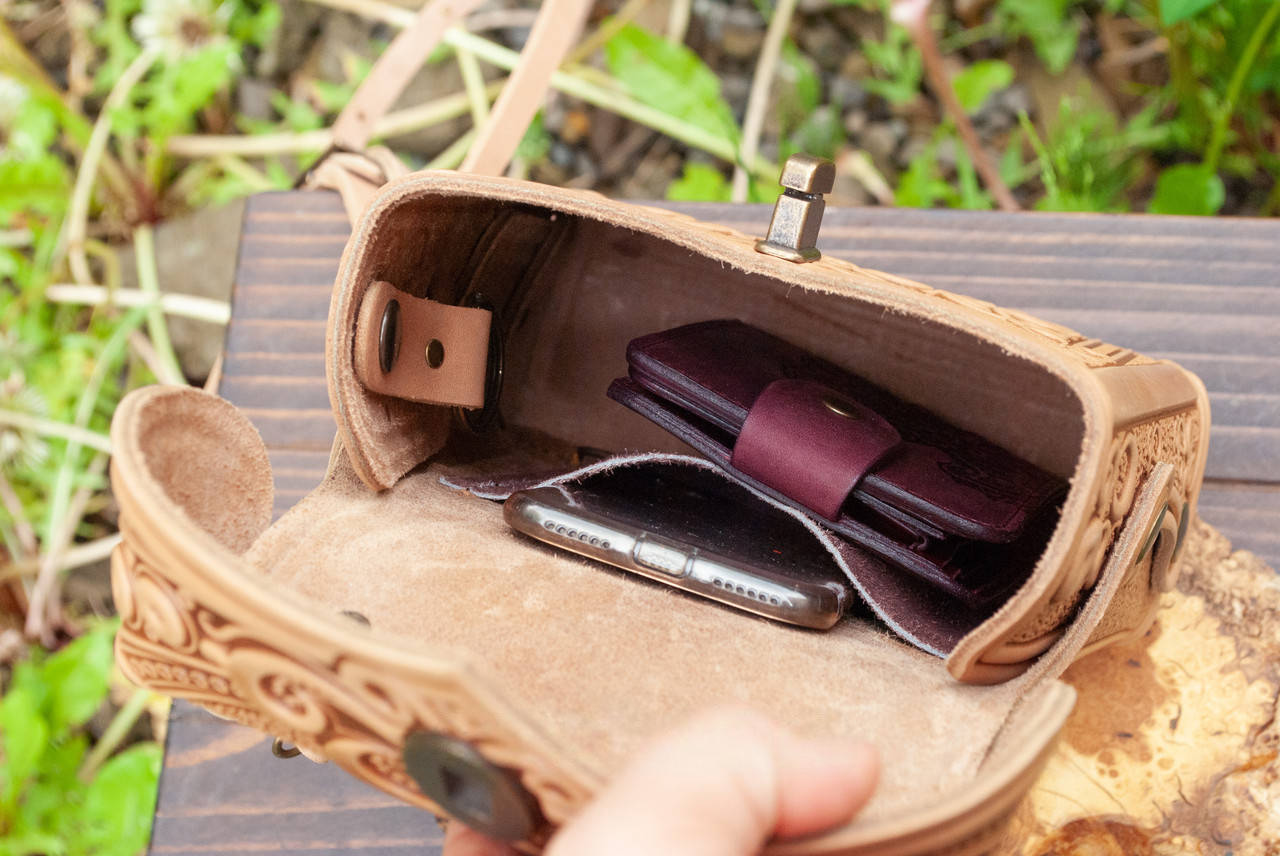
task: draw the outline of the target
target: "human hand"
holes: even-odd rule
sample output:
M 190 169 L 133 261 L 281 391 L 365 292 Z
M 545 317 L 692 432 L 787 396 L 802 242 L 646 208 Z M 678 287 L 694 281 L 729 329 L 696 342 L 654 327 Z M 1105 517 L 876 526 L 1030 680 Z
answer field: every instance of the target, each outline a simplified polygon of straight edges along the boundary
M 545 856 L 754 856 L 770 838 L 812 834 L 848 821 L 869 799 L 879 777 L 879 756 L 869 744 L 801 739 L 755 712 L 741 708 L 723 708 L 705 713 L 659 738 L 637 755 L 601 793 L 550 840 Z M 515 851 L 455 822 L 448 825 L 443 856 L 513 856 Z

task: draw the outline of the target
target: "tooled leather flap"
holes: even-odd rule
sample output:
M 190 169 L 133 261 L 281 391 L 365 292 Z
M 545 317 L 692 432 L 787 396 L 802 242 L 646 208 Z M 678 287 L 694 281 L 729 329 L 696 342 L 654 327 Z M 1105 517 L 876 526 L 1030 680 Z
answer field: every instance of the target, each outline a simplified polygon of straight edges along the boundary
M 363 294 L 357 318 L 353 356 L 356 375 L 369 391 L 417 402 L 475 408 L 484 405 L 490 329 L 492 313 L 484 309 L 450 305 L 410 295 L 383 281 L 377 281 Z
M 902 442 L 900 436 L 891 424 L 870 408 L 817 383 L 804 380 L 781 379 L 769 384 L 759 395 L 747 415 L 734 446 L 731 462 L 732 467 L 785 495 L 828 520 L 836 520 L 847 496 L 869 470 Z

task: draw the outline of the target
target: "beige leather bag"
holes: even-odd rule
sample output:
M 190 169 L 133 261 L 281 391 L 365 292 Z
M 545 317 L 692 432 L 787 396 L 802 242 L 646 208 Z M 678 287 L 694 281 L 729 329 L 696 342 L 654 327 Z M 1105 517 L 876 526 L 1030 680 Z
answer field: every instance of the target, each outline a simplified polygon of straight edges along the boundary
M 771 845 L 776 854 L 978 852 L 990 844 L 1037 774 L 1075 698 L 1056 675 L 1083 652 L 1143 632 L 1172 576 L 1202 478 L 1209 424 L 1207 398 L 1198 378 L 1179 368 L 1017 312 L 827 258 L 801 265 L 755 251 L 754 240 L 728 229 L 586 193 L 461 173 L 407 175 L 383 186 L 360 217 L 345 253 L 330 310 L 325 368 L 338 432 L 326 481 L 272 524 L 272 478 L 263 444 L 246 418 L 227 402 L 196 390 L 152 387 L 128 396 L 113 422 L 113 477 L 124 539 L 113 560 L 113 586 L 123 622 L 116 655 L 130 679 L 280 737 L 409 802 L 538 850 L 647 739 L 710 704 L 746 703 L 808 735 L 861 736 L 887 756 L 881 789 L 854 823 L 823 835 Z M 938 659 L 859 617 L 820 634 L 756 619 L 538 547 L 507 529 L 499 505 L 460 489 L 494 474 L 574 465 L 576 449 L 677 449 L 670 437 L 604 397 L 610 379 L 625 373 L 624 346 L 635 336 L 695 320 L 736 316 L 803 346 L 1071 481 L 1055 530 L 1027 583 Z M 376 372 L 387 295 L 403 301 L 402 352 L 425 356 Z M 466 428 L 496 413 L 484 432 Z

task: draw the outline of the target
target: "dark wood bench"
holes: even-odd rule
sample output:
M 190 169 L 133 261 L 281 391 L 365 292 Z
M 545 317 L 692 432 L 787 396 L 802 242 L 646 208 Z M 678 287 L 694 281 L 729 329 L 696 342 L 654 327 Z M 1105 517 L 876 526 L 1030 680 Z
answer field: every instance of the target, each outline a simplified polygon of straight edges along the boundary
M 1210 391 L 1214 431 L 1199 512 L 1240 548 L 1256 552 L 1273 567 L 1280 565 L 1280 221 L 1039 214 L 1010 214 L 872 208 L 828 211 L 819 246 L 830 255 L 1041 315 L 1093 336 L 1178 362 L 1200 375 Z M 179 701 L 173 707 L 152 843 L 153 854 L 211 854 L 267 851 L 278 854 L 357 853 L 424 856 L 438 851 L 442 837 L 431 815 L 401 804 L 333 767 L 272 757 L 268 738 Z M 313 488 L 323 475 L 334 430 L 324 379 L 323 346 L 329 294 L 349 228 L 336 194 L 265 194 L 248 200 L 220 393 L 246 411 L 267 442 L 276 479 L 276 513 L 281 514 Z M 764 234 L 770 207 L 703 204 L 671 207 L 754 234 Z

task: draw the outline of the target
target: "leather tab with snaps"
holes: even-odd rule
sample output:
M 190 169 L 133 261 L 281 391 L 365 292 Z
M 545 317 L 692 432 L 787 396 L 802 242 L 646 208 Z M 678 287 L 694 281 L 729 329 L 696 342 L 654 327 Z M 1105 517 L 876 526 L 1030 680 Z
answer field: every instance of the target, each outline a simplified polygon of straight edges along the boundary
M 756 398 L 742 426 L 732 452 L 731 464 L 737 470 L 785 495 L 830 521 L 838 518 L 843 503 L 864 475 L 902 443 L 898 431 L 876 412 L 811 380 L 781 379 L 770 383 Z
M 418 402 L 472 408 L 484 407 L 490 348 L 491 312 L 485 308 L 450 305 L 410 295 L 383 281 L 375 281 L 364 294 L 358 312 L 354 348 L 354 367 L 357 378 L 369 391 Z

